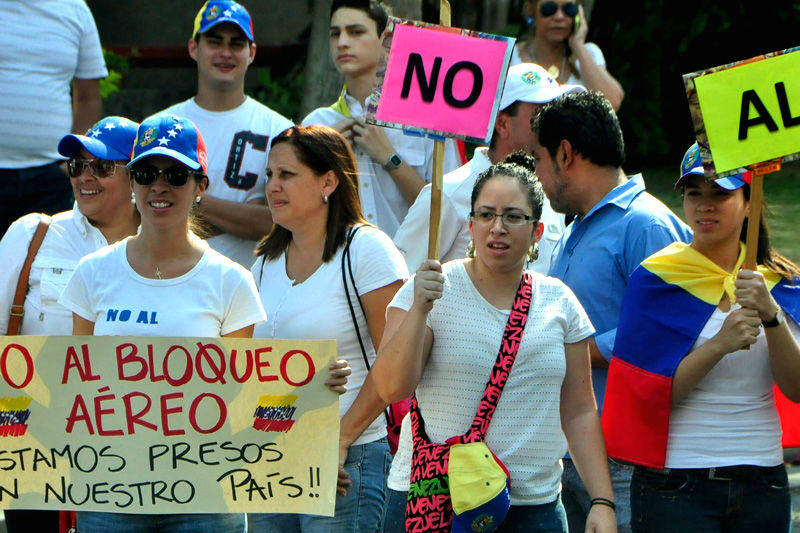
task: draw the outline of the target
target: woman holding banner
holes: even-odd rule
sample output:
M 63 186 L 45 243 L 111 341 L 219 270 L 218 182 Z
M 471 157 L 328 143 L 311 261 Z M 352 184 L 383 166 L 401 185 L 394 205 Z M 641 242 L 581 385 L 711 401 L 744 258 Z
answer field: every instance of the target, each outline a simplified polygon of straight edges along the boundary
M 572 292 L 558 280 L 523 270 L 527 257 L 542 234 L 541 216 L 543 192 L 533 173 L 533 159 L 518 152 L 483 172 L 474 184 L 469 228 L 472 240 L 468 259 L 441 264 L 427 259 L 389 305 L 384 339 L 371 374 L 380 395 L 388 402 L 416 393 L 411 408 L 414 457 L 401 457 L 400 452 L 410 447 L 401 442 L 392 470 L 404 472 L 405 479 L 413 482 L 408 495 L 420 495 L 423 489 L 412 473 L 429 471 L 421 445 L 428 435 L 432 443 L 441 443 L 480 427 L 481 439 L 507 470 L 503 480 L 510 476 L 510 508 L 505 518 L 479 509 L 472 524 L 469 512 L 455 517 L 453 531 L 473 531 L 491 522 L 500 531 L 567 531 L 566 515 L 559 494 L 562 458 L 569 447 L 594 501 L 587 522 L 587 531 L 616 532 L 613 497 L 602 436 L 589 373 L 588 339 L 594 331 L 585 313 Z M 458 493 L 452 475 L 448 482 L 455 511 L 457 498 L 474 493 L 476 485 Z M 406 523 L 429 520 L 412 512 L 406 516 Z M 527 309 L 528 320 L 517 324 L 519 314 Z M 507 372 L 504 385 L 496 385 L 503 371 Z M 419 530 L 441 531 L 449 526 L 444 522 L 437 528 Z
M 339 356 L 348 360 L 353 370 L 346 393 L 341 397 L 340 464 L 339 493 L 334 518 L 300 515 L 249 514 L 249 531 L 254 533 L 302 531 L 349 532 L 378 530 L 383 510 L 388 469 L 391 461 L 386 435 L 386 422 L 381 414 L 387 404 L 379 397 L 368 374 L 384 331 L 386 306 L 408 276 L 404 260 L 388 236 L 366 222 L 362 214 L 354 154 L 344 137 L 333 129 L 325 126 L 297 127 L 287 130 L 273 140 L 268 163 L 266 195 L 275 226 L 257 248 L 258 258 L 252 268 L 269 319 L 256 328 L 256 336 L 307 339 L 336 339 Z
M 781 447 L 781 430 L 772 383 L 792 401 L 800 401 L 800 328 L 800 268 L 771 248 L 766 224 L 760 219 L 756 271 L 743 269 L 750 198 L 748 174 L 706 180 L 697 143 L 686 152 L 676 188 L 682 191 L 686 220 L 695 233 L 691 244 L 675 243 L 645 260 L 629 279 L 608 379 L 603 421 L 610 456 L 636 464 L 631 487 L 633 530 L 638 532 L 729 531 L 788 531 L 790 527 L 790 496 Z
M 618 110 L 624 97 L 624 92 L 620 84 L 606 69 L 605 59 L 599 47 L 593 43 L 587 43 L 588 23 L 581 0 L 526 0 L 523 4 L 523 16 L 527 26 L 527 33 L 522 35 L 515 46 L 510 65 L 521 63 L 535 63 L 542 66 L 561 84 L 580 85 L 588 89 L 600 91 L 610 102 L 615 111 Z
M 139 213 L 131 203 L 130 179 L 125 164 L 130 158 L 138 124 L 123 117 L 110 116 L 103 119 L 90 128 L 86 135 L 67 135 L 61 139 L 57 151 L 67 159 L 67 169 L 75 200 L 74 209 L 48 217 L 35 212 L 20 218 L 11 225 L 0 242 L 0 317 L 1 334 L 44 335 L 70 335 L 72 331 L 72 312 L 57 303 L 60 294 L 82 257 L 122 238 L 135 234 L 139 223 Z M 59 520 L 57 511 L 5 511 L 8 533 L 28 531 L 57 531 Z M 11 314 L 18 280 L 40 223 L 44 237 L 38 251 L 34 250 L 22 311 L 24 320 L 16 324 Z M 20 310 L 16 309 L 12 312 L 18 315 Z

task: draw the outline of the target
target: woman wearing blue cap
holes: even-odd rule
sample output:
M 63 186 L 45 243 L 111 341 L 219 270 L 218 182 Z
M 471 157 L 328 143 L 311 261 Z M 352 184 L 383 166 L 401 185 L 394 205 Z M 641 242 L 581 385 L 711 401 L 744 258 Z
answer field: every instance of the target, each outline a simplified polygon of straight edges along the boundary
M 695 233 L 691 244 L 675 243 L 646 259 L 632 274 L 625 294 L 608 380 L 603 422 L 610 456 L 636 464 L 631 486 L 632 528 L 637 532 L 732 531 L 790 531 L 790 496 L 781 447 L 781 417 L 775 403 L 774 383 L 791 401 L 800 401 L 800 269 L 772 248 L 764 219 L 760 219 L 756 270 L 742 269 L 750 204 L 749 173 L 708 180 L 705 176 L 697 143 L 685 154 L 676 188 L 682 191 L 686 221 Z
M 130 158 L 138 124 L 123 117 L 110 116 L 101 120 L 84 135 L 67 135 L 61 139 L 57 151 L 68 159 L 67 168 L 75 200 L 73 209 L 50 217 L 37 213 L 27 215 L 12 223 L 0 242 L 0 330 L 4 334 L 41 335 L 70 335 L 72 331 L 72 313 L 57 303 L 58 296 L 82 257 L 135 232 L 140 222 L 138 212 L 131 203 L 130 181 L 125 165 Z M 55 531 L 58 525 L 58 513 L 50 511 L 6 511 L 6 525 L 10 533 L 36 530 Z M 34 252 L 22 308 L 12 308 L 17 284 L 39 225 L 43 236 L 38 250 Z

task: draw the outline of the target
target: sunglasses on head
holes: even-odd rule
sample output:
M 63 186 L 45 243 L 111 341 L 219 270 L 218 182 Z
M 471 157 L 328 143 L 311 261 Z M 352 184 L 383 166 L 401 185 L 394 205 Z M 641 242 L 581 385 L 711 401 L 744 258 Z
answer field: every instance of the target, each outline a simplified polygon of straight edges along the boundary
M 138 184 L 144 186 L 152 185 L 157 180 L 159 175 L 162 175 L 166 183 L 172 187 L 182 187 L 188 182 L 189 178 L 198 175 L 199 173 L 181 165 L 172 166 L 165 169 L 159 169 L 150 165 L 131 167 L 129 170 L 131 178 Z
M 555 15 L 560 8 L 566 17 L 573 17 L 579 14 L 579 8 L 576 2 L 568 2 L 561 5 L 554 1 L 544 1 L 539 6 L 539 12 L 544 17 L 549 17 Z
M 124 163 L 99 159 L 76 158 L 70 158 L 67 162 L 67 173 L 70 178 L 75 178 L 81 175 L 84 171 L 87 166 L 92 176 L 96 178 L 109 178 L 114 174 L 116 167 L 124 165 Z

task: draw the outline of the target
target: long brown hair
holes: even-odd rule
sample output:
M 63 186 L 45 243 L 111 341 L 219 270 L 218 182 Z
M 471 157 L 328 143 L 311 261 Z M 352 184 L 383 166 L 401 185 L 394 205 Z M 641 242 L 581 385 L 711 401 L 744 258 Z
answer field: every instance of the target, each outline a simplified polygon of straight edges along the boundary
M 291 145 L 299 161 L 308 167 L 318 176 L 330 171 L 335 173 L 339 181 L 338 186 L 328 197 L 328 214 L 326 226 L 326 237 L 323 254 L 323 262 L 331 260 L 340 246 L 344 245 L 347 230 L 355 224 L 368 224 L 363 216 L 360 204 L 358 178 L 354 153 L 344 137 L 334 129 L 326 126 L 295 126 L 288 129 L 273 139 L 271 147 L 284 143 Z M 291 231 L 275 223 L 269 233 L 261 240 L 256 249 L 256 254 L 270 260 L 278 259 L 287 249 L 292 239 Z
M 784 278 L 790 282 L 795 283 L 800 279 L 800 268 L 787 258 L 778 252 L 771 246 L 768 227 L 764 216 L 762 215 L 759 221 L 758 244 L 756 256 L 757 264 L 763 265 Z M 740 235 L 740 241 L 746 244 L 746 239 L 749 219 L 745 218 Z M 743 188 L 744 196 L 746 200 L 750 201 L 750 186 L 746 183 Z M 766 203 L 762 201 L 762 213 L 766 213 L 767 207 Z

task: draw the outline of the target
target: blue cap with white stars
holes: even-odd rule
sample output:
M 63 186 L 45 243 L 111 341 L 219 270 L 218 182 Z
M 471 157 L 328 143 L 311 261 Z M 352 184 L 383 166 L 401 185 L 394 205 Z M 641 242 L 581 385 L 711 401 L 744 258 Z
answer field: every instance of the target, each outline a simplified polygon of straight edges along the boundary
M 114 161 L 126 161 L 130 159 L 139 124 L 126 118 L 118 116 L 110 116 L 102 119 L 90 128 L 85 135 L 68 134 L 61 139 L 58 146 L 58 152 L 65 157 L 74 157 L 79 155 L 82 148 L 98 159 Z
M 174 159 L 195 171 L 207 172 L 207 151 L 202 135 L 194 123 L 189 119 L 169 114 L 158 114 L 144 120 L 139 127 L 133 150 L 133 157 L 128 166 L 132 165 L 144 158 L 155 155 L 161 155 Z
M 233 24 L 239 28 L 250 42 L 254 41 L 252 20 L 247 10 L 240 4 L 231 0 L 208 0 L 200 9 L 195 18 L 192 35 L 192 39 L 196 39 L 198 34 L 204 33 L 213 27 L 221 23 L 229 23 Z

